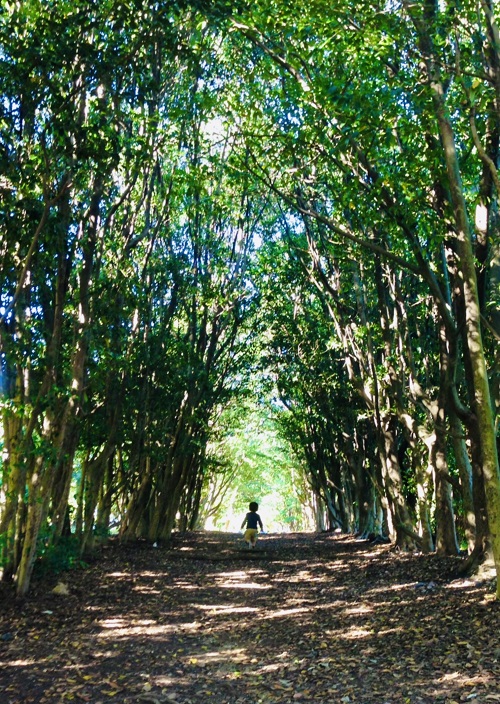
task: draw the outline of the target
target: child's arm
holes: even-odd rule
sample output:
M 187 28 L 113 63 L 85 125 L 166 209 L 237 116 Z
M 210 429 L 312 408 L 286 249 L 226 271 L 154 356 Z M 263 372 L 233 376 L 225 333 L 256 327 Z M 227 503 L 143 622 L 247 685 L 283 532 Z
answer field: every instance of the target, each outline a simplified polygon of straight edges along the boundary
M 241 526 L 241 528 L 242 530 L 245 526 L 247 522 L 247 516 L 245 516 L 244 520 Z
M 263 524 L 261 519 L 259 515 L 258 519 L 258 523 L 260 527 L 261 531 L 265 530 L 263 528 Z

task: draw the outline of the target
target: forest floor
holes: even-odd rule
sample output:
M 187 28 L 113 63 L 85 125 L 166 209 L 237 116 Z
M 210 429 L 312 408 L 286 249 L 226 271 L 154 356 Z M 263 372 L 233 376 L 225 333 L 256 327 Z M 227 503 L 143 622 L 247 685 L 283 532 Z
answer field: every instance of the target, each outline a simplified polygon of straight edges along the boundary
M 107 544 L 87 569 L 72 570 L 58 577 L 69 587 L 69 595 L 52 594 L 57 578 L 36 579 L 29 597 L 19 602 L 4 590 L 0 595 L 0 703 L 5 704 L 51 703 L 250 704 L 417 704 L 470 702 L 477 704 L 500 702 L 500 604 L 494 598 L 493 584 L 458 577 L 458 560 L 396 553 L 388 545 L 378 546 L 349 537 L 327 534 L 260 535 L 256 550 L 245 549 L 240 534 L 196 533 L 176 536 L 169 546 Z

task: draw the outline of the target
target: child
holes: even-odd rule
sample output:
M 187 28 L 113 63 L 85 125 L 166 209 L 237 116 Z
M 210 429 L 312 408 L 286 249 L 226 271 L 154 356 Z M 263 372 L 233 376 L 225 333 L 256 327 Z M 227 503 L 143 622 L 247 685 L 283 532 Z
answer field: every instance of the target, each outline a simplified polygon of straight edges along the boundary
M 261 531 L 263 531 L 263 525 L 260 517 L 257 512 L 258 508 L 258 504 L 255 502 L 250 502 L 249 507 L 250 511 L 246 515 L 241 527 L 243 529 L 246 525 L 246 529 L 244 535 L 244 539 L 248 545 L 249 548 L 255 548 L 258 533 L 257 526 L 260 526 Z

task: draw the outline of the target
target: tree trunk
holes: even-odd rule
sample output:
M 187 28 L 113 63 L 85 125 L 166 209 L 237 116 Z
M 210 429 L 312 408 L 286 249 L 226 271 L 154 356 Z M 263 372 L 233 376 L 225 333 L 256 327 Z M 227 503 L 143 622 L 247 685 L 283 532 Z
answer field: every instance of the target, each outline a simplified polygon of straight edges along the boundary
M 96 530 L 97 534 L 102 536 L 107 535 L 109 530 L 113 499 L 115 491 L 114 480 L 114 454 L 111 454 L 107 460 L 104 480 L 101 486 L 101 490 L 98 501 L 96 523 Z
M 143 517 L 151 500 L 152 486 L 153 482 L 151 474 L 151 462 L 149 457 L 145 457 L 140 463 L 139 468 L 142 469 L 141 475 L 141 482 L 136 492 L 131 496 L 122 520 L 120 530 L 120 539 L 125 541 L 134 539 L 137 535 L 138 528 Z
M 384 482 L 391 509 L 393 515 L 396 545 L 403 550 L 414 550 L 416 546 L 414 535 L 414 528 L 403 492 L 403 486 L 394 433 L 391 427 L 391 419 L 382 419 L 382 433 L 384 454 L 382 462 Z
M 34 471 L 30 480 L 27 513 L 26 529 L 24 537 L 21 559 L 16 574 L 17 585 L 16 592 L 19 597 L 25 596 L 29 589 L 33 569 L 36 557 L 38 540 L 40 528 L 46 516 L 49 502 L 52 477 L 49 467 L 44 467 L 44 460 L 43 456 L 38 456 Z
M 473 500 L 473 495 L 472 466 L 467 451 L 463 429 L 460 420 L 453 409 L 450 413 L 450 435 L 455 457 L 456 466 L 459 473 L 462 502 L 463 528 L 468 547 L 468 552 L 471 553 L 474 548 L 476 532 L 476 523 Z

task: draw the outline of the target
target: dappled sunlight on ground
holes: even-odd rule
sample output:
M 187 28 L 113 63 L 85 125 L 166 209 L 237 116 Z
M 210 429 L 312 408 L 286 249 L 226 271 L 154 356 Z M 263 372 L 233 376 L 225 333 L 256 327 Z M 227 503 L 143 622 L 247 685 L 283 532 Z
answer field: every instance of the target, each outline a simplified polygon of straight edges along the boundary
M 229 604 L 211 604 L 207 605 L 201 604 L 193 604 L 194 607 L 203 611 L 207 611 L 211 615 L 225 615 L 237 613 L 254 613 L 259 611 L 259 609 L 248 606 L 236 606 Z
M 67 575 L 70 597 L 54 597 L 46 586 L 19 607 L 13 604 L 0 624 L 10 638 L 0 643 L 1 660 L 0 701 L 4 704 L 62 704 L 69 702 L 132 704 L 147 702 L 187 704 L 318 704 L 451 704 L 464 701 L 486 704 L 496 700 L 500 678 L 500 609 L 485 585 L 453 578 L 454 562 L 392 554 L 387 546 L 374 546 L 341 536 L 321 535 L 262 536 L 255 551 L 241 550 L 241 536 L 190 534 L 176 537 L 172 546 L 111 546 L 103 552 L 102 560 L 86 572 Z
M 310 613 L 312 609 L 308 608 L 292 608 L 288 609 L 279 609 L 275 610 L 268 614 L 263 617 L 265 619 L 270 619 L 281 618 L 285 616 L 297 615 L 298 614 Z
M 218 586 L 223 589 L 258 589 L 263 590 L 272 588 L 272 585 L 261 584 L 254 582 L 248 581 L 244 582 L 240 581 L 219 581 Z
M 361 604 L 345 609 L 343 613 L 347 616 L 354 616 L 362 614 L 372 613 L 374 608 L 372 605 L 369 606 L 365 604 Z

